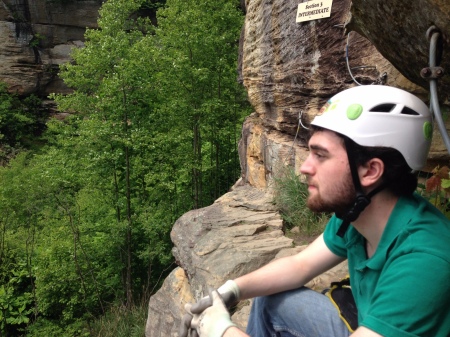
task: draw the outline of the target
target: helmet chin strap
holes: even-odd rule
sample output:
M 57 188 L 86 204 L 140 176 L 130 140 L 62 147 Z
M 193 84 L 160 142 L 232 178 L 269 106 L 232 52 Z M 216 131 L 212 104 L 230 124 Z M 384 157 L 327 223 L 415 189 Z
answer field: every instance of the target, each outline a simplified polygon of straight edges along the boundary
M 373 190 L 366 195 L 363 191 L 361 185 L 357 169 L 356 162 L 354 159 L 354 148 L 353 143 L 348 137 L 344 137 L 344 141 L 346 149 L 351 173 L 353 182 L 355 188 L 356 194 L 354 202 L 350 209 L 342 216 L 336 214 L 337 217 L 343 220 L 336 234 L 340 237 L 344 236 L 351 222 L 355 221 L 359 216 L 362 211 L 370 204 L 372 197 L 386 187 L 386 183 L 383 183 Z

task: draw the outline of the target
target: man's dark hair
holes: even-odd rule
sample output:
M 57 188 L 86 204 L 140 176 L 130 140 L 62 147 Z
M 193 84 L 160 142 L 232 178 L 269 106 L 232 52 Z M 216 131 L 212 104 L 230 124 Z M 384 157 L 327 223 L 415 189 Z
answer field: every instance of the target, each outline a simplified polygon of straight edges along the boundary
M 386 147 L 365 147 L 357 144 L 353 142 L 353 156 L 355 159 L 357 166 L 362 165 L 372 158 L 378 158 L 384 162 L 384 171 L 382 176 L 383 182 L 387 183 L 387 188 L 393 193 L 398 196 L 404 196 L 413 194 L 417 187 L 417 177 L 409 166 L 401 153 L 397 149 Z
M 342 143 L 345 148 L 344 137 L 351 141 L 353 149 L 353 156 L 357 166 L 363 165 L 369 160 L 373 158 L 378 158 L 384 162 L 384 171 L 382 177 L 383 181 L 388 185 L 385 187 L 398 196 L 405 196 L 413 194 L 417 187 L 417 177 L 409 166 L 401 153 L 396 149 L 388 147 L 371 147 L 361 146 L 342 134 L 336 133 L 342 139 Z M 316 132 L 326 130 L 316 126 L 311 126 L 310 132 L 310 136 Z

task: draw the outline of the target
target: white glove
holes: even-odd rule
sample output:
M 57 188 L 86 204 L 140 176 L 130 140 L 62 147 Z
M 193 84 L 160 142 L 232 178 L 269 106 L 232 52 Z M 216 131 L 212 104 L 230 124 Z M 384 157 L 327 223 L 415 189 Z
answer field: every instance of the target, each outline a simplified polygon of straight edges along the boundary
M 227 329 L 233 326 L 237 326 L 231 321 L 230 315 L 218 291 L 213 291 L 209 296 L 212 300 L 212 305 L 206 309 L 201 311 L 197 311 L 193 310 L 193 305 L 190 309 L 191 314 L 193 314 L 193 318 L 191 322 L 191 328 L 196 330 L 200 337 L 221 337 Z
M 197 302 L 193 304 L 189 303 L 185 306 L 186 313 L 183 317 L 181 322 L 179 334 L 180 337 L 185 337 L 189 336 L 189 331 L 191 331 L 191 337 L 196 337 L 196 329 L 191 329 L 192 317 L 191 310 L 199 314 L 212 305 L 212 300 L 211 302 L 210 296 L 205 296 Z M 240 296 L 240 290 L 236 283 L 232 280 L 228 280 L 228 281 L 217 289 L 217 290 L 225 304 L 227 308 L 231 308 L 231 307 L 239 302 Z
M 231 308 L 231 307 L 239 302 L 240 298 L 240 290 L 235 281 L 229 280 L 217 289 L 217 291 L 220 295 L 227 308 Z M 211 302 L 210 296 L 205 296 L 200 300 L 192 305 L 193 310 L 196 312 L 200 312 L 204 310 L 208 307 L 212 305 L 212 300 Z

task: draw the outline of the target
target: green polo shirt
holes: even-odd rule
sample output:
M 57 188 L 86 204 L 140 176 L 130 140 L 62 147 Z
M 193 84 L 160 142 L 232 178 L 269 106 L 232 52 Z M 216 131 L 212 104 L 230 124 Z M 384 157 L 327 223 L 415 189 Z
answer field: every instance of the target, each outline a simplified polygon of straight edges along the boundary
M 386 337 L 410 337 L 415 336 L 446 337 L 450 336 L 450 221 L 432 205 L 418 194 L 400 198 L 390 216 L 375 254 L 368 260 L 365 248 L 365 238 L 350 225 L 343 239 L 335 235 L 342 221 L 333 215 L 324 232 L 324 239 L 327 246 L 335 255 L 347 257 L 352 289 L 358 309 L 359 326 L 364 326 Z

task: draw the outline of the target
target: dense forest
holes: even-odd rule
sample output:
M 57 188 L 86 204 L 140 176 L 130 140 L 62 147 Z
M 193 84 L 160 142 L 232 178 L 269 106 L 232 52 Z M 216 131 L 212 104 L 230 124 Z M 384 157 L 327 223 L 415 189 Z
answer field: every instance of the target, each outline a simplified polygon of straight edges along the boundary
M 237 0 L 172 0 L 162 1 L 136 0 L 109 0 L 104 3 L 99 14 L 98 29 L 88 29 L 85 34 L 85 46 L 72 52 L 72 62 L 61 66 L 59 75 L 73 91 L 70 95 L 51 95 L 66 118 L 50 118 L 41 111 L 39 97 L 31 96 L 25 99 L 9 94 L 5 85 L 0 85 L 0 253 L 0 336 L 143 336 L 148 298 L 157 290 L 165 276 L 175 267 L 171 253 L 170 229 L 177 218 L 189 210 L 209 205 L 235 182 L 240 173 L 237 146 L 243 119 L 251 111 L 243 87 L 237 81 L 238 42 L 244 16 Z M 156 25 L 147 13 L 156 13 Z M 116 325 L 123 325 L 120 332 Z

